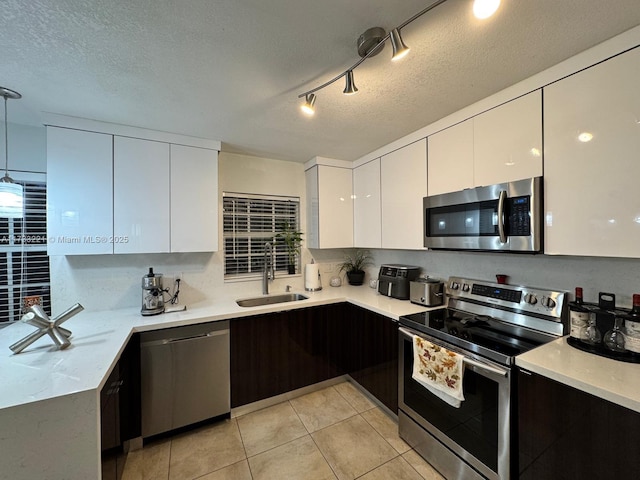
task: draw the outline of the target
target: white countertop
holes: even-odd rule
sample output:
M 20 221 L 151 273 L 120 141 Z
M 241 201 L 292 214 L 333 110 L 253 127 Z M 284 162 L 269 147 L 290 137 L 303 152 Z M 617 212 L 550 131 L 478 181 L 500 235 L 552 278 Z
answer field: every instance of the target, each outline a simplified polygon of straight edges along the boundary
M 348 302 L 397 320 L 400 316 L 427 310 L 427 308 L 404 301 L 382 296 L 368 286 L 345 286 L 335 288 L 329 287 L 317 292 L 299 292 L 310 298 L 301 301 L 246 308 L 237 306 L 233 297 L 206 304 L 190 305 L 186 311 L 146 317 L 141 316 L 138 308 L 94 312 L 82 311 L 63 325 L 73 332 L 71 347 L 63 351 L 56 350 L 47 335 L 16 356 L 12 353 L 8 346 L 35 330 L 32 326 L 20 323 L 0 330 L 0 409 L 80 392 L 100 389 L 121 353 L 132 333 L 204 322 L 222 320 L 273 312 L 343 302 Z M 518 366 L 631 409 L 640 412 L 640 364 L 630 364 L 601 357 L 573 348 L 562 338 L 521 355 L 515 360 Z
M 345 286 L 339 287 L 329 287 L 317 292 L 298 292 L 310 297 L 305 300 L 258 307 L 239 307 L 233 298 L 223 299 L 214 303 L 189 306 L 186 311 L 145 317 L 141 316 L 138 308 L 93 312 L 83 311 L 65 323 L 64 327 L 72 331 L 71 346 L 63 351 L 56 350 L 48 336 L 43 337 L 19 354 L 13 354 L 9 346 L 33 331 L 34 327 L 20 322 L 0 330 L 0 409 L 90 390 L 99 390 L 119 357 L 132 333 L 204 322 L 222 320 L 292 309 L 303 308 L 346 301 L 397 320 L 399 316 L 428 310 L 426 308 L 406 301 L 389 298 L 366 286 Z
M 571 346 L 567 342 L 567 336 L 534 349 L 517 357 L 515 365 L 604 399 L 623 406 L 640 413 L 640 364 L 632 364 L 611 359 L 585 352 Z

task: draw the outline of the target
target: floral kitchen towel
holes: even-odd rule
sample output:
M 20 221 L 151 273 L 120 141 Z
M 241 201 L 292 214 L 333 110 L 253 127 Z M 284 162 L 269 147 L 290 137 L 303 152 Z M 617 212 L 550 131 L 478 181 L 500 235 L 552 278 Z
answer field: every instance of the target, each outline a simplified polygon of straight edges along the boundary
M 464 398 L 462 388 L 463 364 L 464 356 L 438 346 L 414 334 L 413 341 L 414 358 L 412 378 L 422 385 L 435 395 L 452 406 L 459 408 Z

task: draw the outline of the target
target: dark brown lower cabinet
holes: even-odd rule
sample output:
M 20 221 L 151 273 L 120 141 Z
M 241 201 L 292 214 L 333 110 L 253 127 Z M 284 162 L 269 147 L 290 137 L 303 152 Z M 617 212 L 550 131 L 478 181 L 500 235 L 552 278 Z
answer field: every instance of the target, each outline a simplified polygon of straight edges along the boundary
M 114 367 L 100 394 L 102 473 L 102 480 L 116 480 L 121 479 L 126 459 L 122 446 L 123 441 L 140 436 L 140 378 L 139 339 L 138 335 L 134 335 L 125 348 L 119 360 Z
M 518 430 L 519 470 L 521 479 L 542 480 L 546 479 L 561 480 L 588 479 L 615 480 L 638 478 L 640 470 L 640 414 L 636 412 L 539 375 L 522 370 L 518 374 Z
M 280 312 L 236 319 L 231 322 L 231 404 L 233 408 L 284 393 L 349 373 L 361 385 L 391 410 L 397 413 L 398 349 L 397 323 L 391 319 L 356 306 L 342 303 Z
M 349 328 L 349 354 L 348 372 L 351 377 L 393 412 L 397 414 L 398 402 L 398 323 L 390 318 L 351 304 L 347 304 L 347 324 Z
M 344 304 L 335 304 L 309 308 L 291 310 L 236 319 L 230 322 L 231 336 L 231 404 L 233 408 L 294 390 L 344 374 L 344 362 L 340 358 L 346 354 L 342 347 L 341 326 L 344 321 Z

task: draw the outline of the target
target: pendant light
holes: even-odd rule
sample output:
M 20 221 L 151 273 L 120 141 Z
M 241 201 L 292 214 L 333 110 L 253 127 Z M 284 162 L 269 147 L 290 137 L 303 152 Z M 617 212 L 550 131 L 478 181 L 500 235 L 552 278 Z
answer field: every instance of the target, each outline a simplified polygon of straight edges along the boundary
M 4 177 L 0 178 L 0 218 L 23 218 L 23 202 L 24 194 L 22 185 L 16 183 L 8 174 L 9 167 L 8 140 L 7 99 L 20 99 L 21 95 L 17 92 L 4 87 L 0 87 L 0 94 L 4 99 L 4 119 L 5 141 L 5 173 Z

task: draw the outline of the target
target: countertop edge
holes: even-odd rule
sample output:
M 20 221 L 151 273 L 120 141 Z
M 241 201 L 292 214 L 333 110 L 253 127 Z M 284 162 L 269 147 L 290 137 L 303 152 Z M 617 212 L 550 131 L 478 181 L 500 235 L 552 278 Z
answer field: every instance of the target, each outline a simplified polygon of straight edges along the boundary
M 634 380 L 636 386 L 640 384 L 640 365 L 622 362 L 588 353 L 570 346 L 567 342 L 567 337 L 563 337 L 516 357 L 516 365 L 533 373 L 538 374 L 563 384 L 640 413 L 640 393 L 637 388 L 633 388 Z

